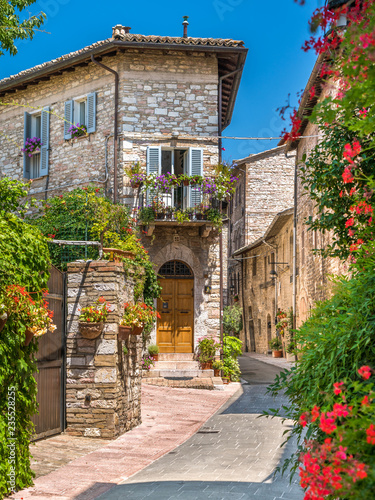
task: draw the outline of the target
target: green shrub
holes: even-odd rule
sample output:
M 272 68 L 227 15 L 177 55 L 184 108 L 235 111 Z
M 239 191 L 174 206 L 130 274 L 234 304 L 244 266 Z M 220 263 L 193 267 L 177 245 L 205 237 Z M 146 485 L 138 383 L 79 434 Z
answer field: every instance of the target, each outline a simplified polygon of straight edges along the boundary
M 225 335 L 223 339 L 223 362 L 224 366 L 223 370 L 224 376 L 229 376 L 232 381 L 239 381 L 241 373 L 237 357 L 242 354 L 242 341 L 235 337 L 231 336 Z
M 234 305 L 225 307 L 223 313 L 223 328 L 224 334 L 229 335 L 234 335 L 238 336 L 243 328 L 242 317 L 242 309 L 239 305 L 235 304 Z
M 30 417 L 37 412 L 36 393 L 36 383 L 33 375 L 36 371 L 35 354 L 38 348 L 37 341 L 32 341 L 27 348 L 24 344 L 26 325 L 14 314 L 10 313 L 6 325 L 0 333 L 0 492 L 0 499 L 12 491 L 7 481 L 14 465 L 15 489 L 18 490 L 31 485 L 33 476 L 30 466 L 29 444 L 33 429 Z M 20 198 L 27 194 L 27 185 L 4 178 L 0 180 L 0 305 L 2 301 L 2 296 L 7 285 L 20 285 L 33 294 L 34 299 L 42 298 L 41 290 L 46 288 L 49 276 L 48 270 L 50 265 L 47 242 L 38 229 L 29 225 L 19 218 L 16 213 L 23 214 L 25 207 L 20 202 Z M 8 419 L 8 413 L 13 395 L 15 406 L 15 432 L 12 436 Z M 13 465 L 10 460 L 10 452 L 8 446 L 10 438 L 14 438 L 16 460 Z

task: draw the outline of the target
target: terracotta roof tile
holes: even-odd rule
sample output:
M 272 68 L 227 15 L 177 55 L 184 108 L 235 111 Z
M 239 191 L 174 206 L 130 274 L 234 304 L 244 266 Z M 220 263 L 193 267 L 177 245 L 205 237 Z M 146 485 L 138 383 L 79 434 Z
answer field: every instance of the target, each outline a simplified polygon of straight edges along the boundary
M 15 75 L 12 75 L 4 79 L 0 80 L 0 87 L 6 86 L 16 80 L 24 77 L 31 76 L 41 70 L 47 69 L 57 64 L 74 58 L 89 52 L 97 48 L 104 47 L 112 42 L 117 41 L 140 43 L 160 44 L 161 45 L 166 44 L 190 46 L 200 46 L 233 47 L 235 48 L 244 46 L 244 42 L 230 39 L 198 38 L 194 38 L 190 37 L 186 38 L 180 37 L 156 36 L 152 35 L 126 34 L 122 26 L 117 26 L 113 29 L 114 37 L 104 40 L 96 42 L 79 50 L 66 54 L 52 60 L 22 71 Z

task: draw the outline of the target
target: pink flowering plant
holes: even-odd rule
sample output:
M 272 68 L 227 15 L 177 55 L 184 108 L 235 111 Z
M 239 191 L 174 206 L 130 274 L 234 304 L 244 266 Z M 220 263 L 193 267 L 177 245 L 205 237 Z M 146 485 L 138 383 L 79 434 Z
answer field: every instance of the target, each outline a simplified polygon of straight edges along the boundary
M 30 157 L 32 157 L 35 152 L 40 152 L 41 146 L 43 145 L 40 138 L 36 137 L 32 137 L 34 138 L 27 138 L 25 142 L 24 148 L 21 149 L 21 151 L 28 155 Z
M 73 138 L 81 137 L 82 136 L 87 135 L 87 127 L 86 125 L 77 123 L 76 125 L 73 124 L 69 129 L 72 139 Z
M 308 437 L 305 442 L 305 451 L 301 454 L 299 472 L 301 480 L 301 486 L 306 489 L 305 500 L 315 500 L 327 498 L 369 498 L 375 487 L 375 427 L 374 423 L 375 409 L 375 395 L 373 379 L 373 370 L 365 364 L 357 371 L 362 380 L 346 380 L 334 383 L 332 389 L 326 396 L 326 402 L 323 409 L 315 405 L 310 411 L 302 413 L 299 419 L 299 424 L 304 428 L 308 428 Z
M 144 355 L 141 361 L 141 365 L 143 370 L 149 370 L 154 366 L 155 362 L 154 358 L 152 356 L 148 355 Z

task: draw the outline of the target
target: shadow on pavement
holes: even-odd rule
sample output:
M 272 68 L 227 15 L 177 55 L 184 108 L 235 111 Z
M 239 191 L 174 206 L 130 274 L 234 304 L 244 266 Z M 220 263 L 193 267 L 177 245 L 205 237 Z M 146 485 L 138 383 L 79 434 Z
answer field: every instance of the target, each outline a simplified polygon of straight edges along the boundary
M 143 482 L 122 484 L 114 487 L 97 498 L 97 500 L 139 500 L 143 499 L 154 500 L 196 500 L 206 499 L 225 500 L 230 500 L 245 499 L 249 498 L 263 500 L 302 500 L 301 492 L 296 489 L 296 485 L 292 484 L 289 491 L 279 487 L 276 481 L 272 482 L 268 480 L 268 483 L 217 481 L 171 481 Z M 84 493 L 74 498 L 77 500 L 87 500 L 91 498 Z M 100 482 L 95 485 L 100 488 Z

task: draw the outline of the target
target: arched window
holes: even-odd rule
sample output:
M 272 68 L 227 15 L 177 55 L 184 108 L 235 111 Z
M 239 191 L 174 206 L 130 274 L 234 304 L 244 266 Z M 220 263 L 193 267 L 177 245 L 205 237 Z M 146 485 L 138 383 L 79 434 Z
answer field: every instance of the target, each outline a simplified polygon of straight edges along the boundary
M 186 264 L 180 261 L 174 260 L 176 261 L 169 261 L 162 265 L 160 269 L 158 274 L 162 277 L 172 279 L 170 278 L 183 279 L 192 279 L 194 276 L 192 271 L 190 267 Z

